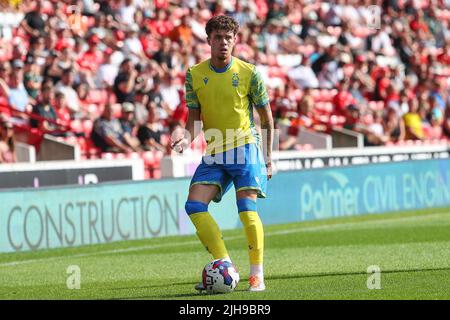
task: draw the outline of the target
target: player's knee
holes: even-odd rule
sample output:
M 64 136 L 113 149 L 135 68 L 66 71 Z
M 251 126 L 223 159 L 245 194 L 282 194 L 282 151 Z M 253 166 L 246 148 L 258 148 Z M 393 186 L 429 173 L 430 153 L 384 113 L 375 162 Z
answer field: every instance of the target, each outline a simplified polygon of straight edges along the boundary
M 239 213 L 240 212 L 252 211 L 256 212 L 257 210 L 257 208 L 256 201 L 250 198 L 242 198 L 237 200 L 237 205 Z
M 205 203 L 197 201 L 188 200 L 187 202 L 186 200 L 185 207 L 186 213 L 189 215 L 196 213 L 203 212 L 207 212 L 208 210 L 208 205 Z

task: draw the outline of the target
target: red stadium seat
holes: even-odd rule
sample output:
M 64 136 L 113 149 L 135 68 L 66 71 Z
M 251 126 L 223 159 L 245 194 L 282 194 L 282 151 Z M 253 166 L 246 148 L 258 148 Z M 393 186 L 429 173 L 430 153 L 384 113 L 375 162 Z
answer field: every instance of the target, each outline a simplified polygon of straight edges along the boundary
M 86 138 L 84 137 L 78 137 L 77 140 L 77 144 L 79 145 L 82 152 L 82 154 L 87 154 L 88 148 L 87 150 L 87 145 Z
M 114 155 L 114 159 L 125 159 L 127 158 L 127 154 L 123 153 L 115 153 Z
M 367 125 L 369 125 L 373 123 L 374 122 L 373 115 L 371 114 L 366 114 L 363 118 L 363 122 Z
M 314 101 L 319 101 L 320 99 L 320 92 L 322 92 L 318 89 L 314 89 L 311 91 L 311 95 Z
M 144 161 L 144 165 L 147 167 L 151 167 L 155 165 L 156 161 L 155 157 L 152 151 L 145 151 L 142 155 L 142 157 Z
M 152 173 L 152 178 L 155 179 L 161 179 L 162 176 L 161 171 L 160 169 L 154 169 Z
M 80 120 L 72 120 L 70 123 L 70 127 L 72 132 L 80 133 L 83 132 L 83 128 L 82 123 Z
M 114 157 L 114 153 L 102 153 L 101 155 L 101 159 L 113 160 L 115 156 Z
M 69 136 L 69 137 L 64 138 L 64 142 L 72 145 L 78 145 L 78 141 L 77 137 L 73 136 Z
M 88 119 L 82 122 L 83 131 L 87 137 L 90 136 L 93 126 L 93 121 Z
M 133 153 L 126 154 L 126 158 L 131 159 L 140 159 L 141 157 L 139 153 L 137 152 L 131 152 Z

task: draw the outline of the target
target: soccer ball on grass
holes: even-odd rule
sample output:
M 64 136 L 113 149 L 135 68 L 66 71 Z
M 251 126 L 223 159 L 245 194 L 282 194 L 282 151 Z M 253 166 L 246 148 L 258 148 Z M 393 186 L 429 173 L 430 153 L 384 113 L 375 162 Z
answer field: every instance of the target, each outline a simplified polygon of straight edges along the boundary
M 233 291 L 236 287 L 239 281 L 239 274 L 236 267 L 230 262 L 222 259 L 218 259 L 211 262 L 204 267 L 202 275 L 203 286 L 208 294 L 229 293 Z

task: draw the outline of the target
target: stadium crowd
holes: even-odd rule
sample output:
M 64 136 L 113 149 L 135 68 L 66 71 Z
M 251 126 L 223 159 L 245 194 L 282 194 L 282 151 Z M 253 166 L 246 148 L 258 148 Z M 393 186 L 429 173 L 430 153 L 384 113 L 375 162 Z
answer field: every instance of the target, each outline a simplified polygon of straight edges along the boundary
M 210 49 L 206 41 L 205 24 L 213 15 L 224 14 L 234 16 L 241 26 L 234 55 L 257 65 L 268 87 L 273 114 L 280 133 L 280 148 L 303 150 L 297 139 L 299 128 L 327 132 L 335 125 L 364 133 L 366 146 L 400 144 L 407 140 L 426 141 L 450 138 L 450 0 L 346 0 L 324 1 L 296 0 L 222 0 L 105 0 L 25 1 L 16 0 L 2 5 L 0 21 L 0 162 L 14 161 L 14 143 L 10 132 L 24 130 L 36 134 L 46 132 L 82 146 L 84 158 L 96 158 L 99 153 L 123 153 L 128 154 L 152 151 L 162 154 L 168 153 L 168 135 L 186 121 L 187 113 L 183 91 L 186 68 L 208 58 Z M 23 13 L 18 24 L 8 24 L 3 17 L 11 13 Z

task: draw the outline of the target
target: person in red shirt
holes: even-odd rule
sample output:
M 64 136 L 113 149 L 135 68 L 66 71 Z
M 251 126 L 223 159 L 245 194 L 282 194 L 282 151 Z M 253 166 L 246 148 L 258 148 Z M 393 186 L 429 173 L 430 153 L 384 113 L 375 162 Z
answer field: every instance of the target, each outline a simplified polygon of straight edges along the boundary
M 385 104 L 385 105 L 389 105 L 390 102 L 400 103 L 400 97 L 396 89 L 395 88 L 393 83 L 390 83 L 386 90 L 386 96 L 384 100 Z
M 171 31 L 174 27 L 173 23 L 169 20 L 167 16 L 167 12 L 162 9 L 157 11 L 156 15 L 156 19 L 152 20 L 150 20 L 147 24 L 147 29 L 152 30 L 156 31 L 156 32 L 155 36 L 161 38 L 169 36 L 169 35 Z
M 446 46 L 444 48 L 442 53 L 437 56 L 437 61 L 445 65 L 450 66 L 450 42 L 447 42 Z
M 54 104 L 58 124 L 60 124 L 65 127 L 70 127 L 71 117 L 70 111 L 67 106 L 64 93 L 60 92 L 62 91 L 58 91 L 55 93 Z
M 189 15 L 185 15 L 181 17 L 181 19 L 180 24 L 171 31 L 169 36 L 172 41 L 180 41 L 185 45 L 189 46 L 192 42 L 193 36 L 189 21 Z
M 309 128 L 315 131 L 325 131 L 327 127 L 319 122 L 314 115 L 314 102 L 312 97 L 310 94 L 310 89 L 306 89 L 304 95 L 302 99 L 297 105 L 297 112 L 298 116 L 291 120 L 291 124 L 287 131 L 287 138 L 283 141 L 280 142 L 280 150 L 290 150 L 294 149 L 298 141 L 298 136 L 301 128 Z
M 338 89 L 338 93 L 334 96 L 333 100 L 334 110 L 336 114 L 341 115 L 346 115 L 346 110 L 349 105 L 358 103 L 354 97 L 353 97 L 349 91 L 349 82 L 345 80 L 340 83 L 340 88 Z
M 95 33 L 89 37 L 87 42 L 88 44 L 88 50 L 83 53 L 77 62 L 81 70 L 89 71 L 93 73 L 96 72 L 103 61 L 103 53 L 97 47 L 101 40 Z

